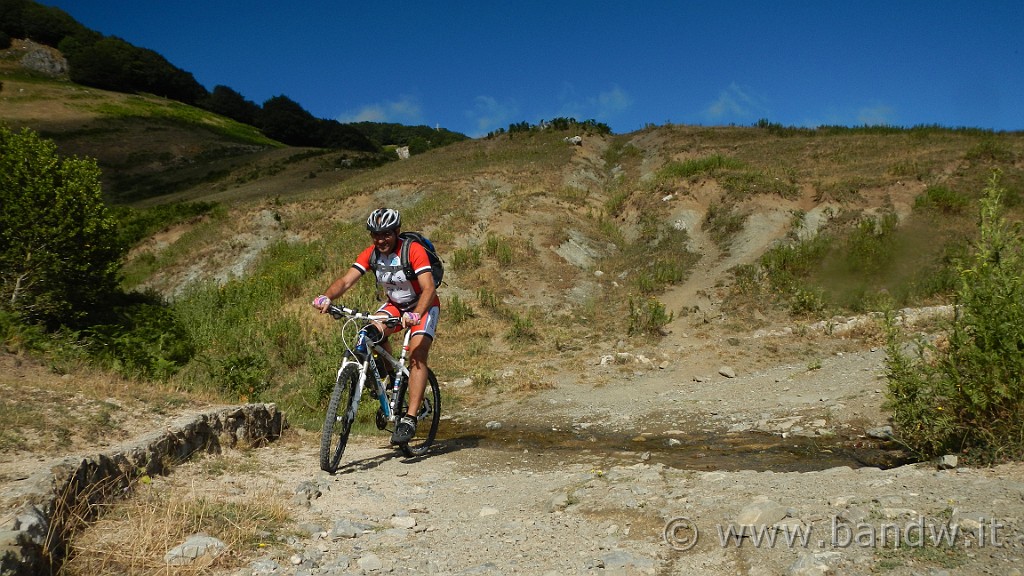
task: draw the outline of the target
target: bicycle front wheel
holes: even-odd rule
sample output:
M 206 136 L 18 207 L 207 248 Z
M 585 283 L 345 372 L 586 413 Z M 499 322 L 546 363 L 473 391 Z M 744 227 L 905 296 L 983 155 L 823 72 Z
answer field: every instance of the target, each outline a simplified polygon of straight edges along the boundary
M 320 465 L 321 469 L 332 474 L 336 472 L 345 449 L 358 408 L 359 399 L 356 395 L 356 390 L 360 368 L 358 364 L 350 363 L 343 367 L 339 374 L 330 398 L 322 430 L 320 450 Z
M 438 384 L 434 373 L 428 369 L 427 385 L 424 391 L 423 401 L 417 412 L 417 431 L 412 440 L 399 446 L 406 457 L 413 457 L 425 454 L 435 439 L 439 423 L 441 411 L 441 398 Z M 409 401 L 408 394 L 408 379 L 404 379 L 399 389 L 399 400 L 396 413 L 400 415 L 406 414 Z

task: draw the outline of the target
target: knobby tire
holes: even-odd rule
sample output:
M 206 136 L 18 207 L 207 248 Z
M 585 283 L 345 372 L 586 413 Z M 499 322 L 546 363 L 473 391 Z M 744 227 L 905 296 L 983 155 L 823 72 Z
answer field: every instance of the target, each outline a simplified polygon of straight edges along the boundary
M 358 406 L 358 399 L 355 394 L 360 368 L 359 364 L 349 363 L 340 372 L 331 395 L 323 425 L 320 449 L 320 466 L 322 470 L 333 474 L 337 471 L 349 437 Z M 339 409 L 342 415 L 338 418 Z
M 416 435 L 410 442 L 398 445 L 406 457 L 421 456 L 427 452 L 435 439 L 441 415 L 441 398 L 438 384 L 434 373 L 428 369 L 427 385 L 424 391 L 425 406 L 430 410 L 418 419 Z M 399 387 L 399 400 L 396 413 L 402 415 L 406 414 L 408 403 L 408 379 L 405 379 Z

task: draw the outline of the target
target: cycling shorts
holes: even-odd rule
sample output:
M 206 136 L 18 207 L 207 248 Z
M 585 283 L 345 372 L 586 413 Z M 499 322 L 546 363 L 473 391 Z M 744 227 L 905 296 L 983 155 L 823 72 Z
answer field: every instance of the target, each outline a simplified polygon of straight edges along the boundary
M 439 305 L 434 305 L 422 316 L 419 323 L 412 327 L 412 338 L 422 334 L 427 336 L 432 340 L 434 339 L 440 310 Z M 391 317 L 400 317 L 402 312 L 396 305 L 389 301 L 387 301 L 378 309 L 378 313 L 384 312 Z M 402 329 L 398 328 L 395 331 Z

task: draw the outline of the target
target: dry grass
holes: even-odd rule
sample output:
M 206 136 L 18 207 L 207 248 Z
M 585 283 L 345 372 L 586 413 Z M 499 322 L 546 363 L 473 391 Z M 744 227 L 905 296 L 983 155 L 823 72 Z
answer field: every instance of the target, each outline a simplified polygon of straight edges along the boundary
M 150 428 L 162 417 L 188 407 L 215 402 L 215 398 L 183 393 L 159 383 L 141 383 L 83 365 L 45 366 L 29 358 L 0 352 L 0 418 L 4 423 L 0 436 L 0 453 L 11 454 L 21 451 L 30 451 L 45 454 L 61 454 L 75 451 L 78 447 L 123 440 Z M 5 466 L 0 466 L 1 477 Z
M 69 576 L 93 576 L 109 574 L 206 574 L 225 569 L 234 569 L 251 563 L 262 547 L 286 530 L 289 518 L 287 506 L 289 496 L 270 480 L 242 482 L 238 490 L 226 493 L 215 484 L 227 473 L 243 473 L 253 465 L 243 451 L 189 464 L 189 470 L 167 477 L 151 478 L 143 477 L 133 485 L 132 497 L 109 504 L 95 523 L 71 537 L 69 558 L 61 573 Z M 167 552 L 199 532 L 217 538 L 226 545 L 225 551 L 215 558 L 206 557 L 189 566 L 169 566 L 164 559 Z

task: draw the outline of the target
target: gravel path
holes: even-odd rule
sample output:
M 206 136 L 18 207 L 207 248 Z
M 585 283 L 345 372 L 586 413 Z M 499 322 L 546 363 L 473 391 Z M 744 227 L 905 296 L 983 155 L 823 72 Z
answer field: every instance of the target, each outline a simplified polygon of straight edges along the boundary
M 511 397 L 450 415 L 443 423 L 443 438 L 428 457 L 411 462 L 386 445 L 386 437 L 358 438 L 345 454 L 346 466 L 335 476 L 316 471 L 318 435 L 294 432 L 274 446 L 222 458 L 248 460 L 249 465 L 222 468 L 248 470 L 212 476 L 201 463 L 188 464 L 160 482 L 190 483 L 197 489 L 222 494 L 228 485 L 236 498 L 270 488 L 288 502 L 295 530 L 227 574 L 712 574 L 1020 574 L 1024 556 L 1024 464 L 1011 464 L 988 469 L 940 468 L 933 462 L 884 469 L 863 465 L 859 458 L 881 444 L 864 430 L 883 425 L 884 354 L 870 345 L 837 337 L 776 340 L 771 350 L 799 350 L 807 340 L 816 344 L 806 356 L 786 352 L 775 364 L 756 354 L 765 336 L 715 344 L 709 335 L 677 336 L 657 349 L 612 352 L 613 360 L 602 363 L 601 354 L 555 388 L 524 397 Z

